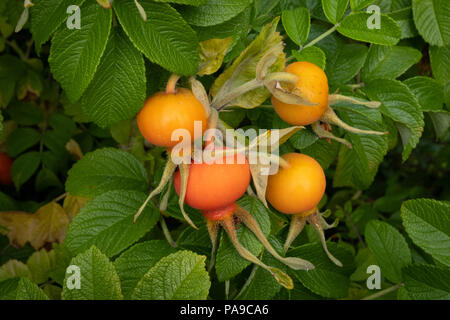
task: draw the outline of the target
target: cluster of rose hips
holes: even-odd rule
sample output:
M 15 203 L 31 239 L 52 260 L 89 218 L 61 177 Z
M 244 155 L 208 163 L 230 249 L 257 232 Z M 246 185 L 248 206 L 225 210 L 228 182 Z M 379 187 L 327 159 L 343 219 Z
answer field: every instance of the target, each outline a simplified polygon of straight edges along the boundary
M 182 128 L 194 136 L 194 122 L 201 122 L 203 131 L 216 125 L 218 119 L 213 119 L 213 115 L 190 89 L 176 88 L 177 76 L 172 76 L 169 80 L 165 92 L 159 92 L 148 98 L 137 117 L 138 126 L 143 136 L 152 144 L 167 148 L 169 157 L 161 183 L 149 196 L 136 216 L 136 220 L 148 200 L 162 191 L 165 185 L 173 181 L 175 189 L 180 198 L 181 209 L 187 221 L 195 227 L 183 209 L 184 203 L 201 211 L 205 218 L 213 245 L 213 255 L 217 245 L 217 236 L 219 227 L 223 227 L 241 256 L 266 269 L 285 287 L 292 288 L 292 279 L 281 270 L 266 265 L 240 244 L 236 235 L 235 217 L 252 231 L 271 254 L 291 268 L 309 270 L 315 268 L 311 262 L 295 257 L 282 257 L 269 243 L 252 215 L 235 202 L 248 190 L 251 180 L 251 172 L 248 160 L 238 162 L 239 151 L 233 152 L 226 147 L 215 144 L 213 137 L 206 138 L 204 149 L 208 148 L 217 153 L 215 160 L 211 162 L 190 163 L 177 166 L 171 158 L 171 151 L 180 141 L 173 138 L 173 131 Z M 331 255 L 327 249 L 323 230 L 330 227 L 323 218 L 317 207 L 325 192 L 326 182 L 324 171 L 318 162 L 310 156 L 298 153 L 288 153 L 281 157 L 283 164 L 278 172 L 268 177 L 265 198 L 278 211 L 292 216 L 290 227 L 284 247 L 285 253 L 308 221 L 318 231 L 326 253 L 335 264 L 342 266 L 341 262 Z M 286 122 L 295 126 L 302 126 L 318 123 L 330 109 L 327 78 L 322 69 L 309 62 L 296 62 L 287 66 L 283 72 L 297 75 L 297 82 L 286 90 L 299 92 L 315 106 L 286 103 L 272 95 L 272 103 L 275 111 Z

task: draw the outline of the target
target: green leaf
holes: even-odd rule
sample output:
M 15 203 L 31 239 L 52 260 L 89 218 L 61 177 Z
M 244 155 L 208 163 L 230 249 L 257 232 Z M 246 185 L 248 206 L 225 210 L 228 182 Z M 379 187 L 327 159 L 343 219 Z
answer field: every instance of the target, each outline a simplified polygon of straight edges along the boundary
M 394 283 L 400 283 L 402 280 L 402 268 L 408 265 L 412 262 L 411 253 L 406 241 L 397 229 L 387 223 L 376 220 L 372 220 L 366 225 L 365 232 L 365 239 L 369 248 L 373 254 L 378 265 L 380 266 L 382 274 L 389 280 Z
M 388 14 L 391 18 L 395 20 L 399 26 L 402 32 L 401 39 L 415 37 L 418 33 L 414 23 L 412 10 L 411 6 L 406 8 L 402 9 L 392 12 Z
M 432 71 L 434 77 L 440 84 L 444 86 L 444 94 L 445 102 L 448 108 L 450 108 L 450 44 L 449 46 L 443 47 L 430 46 L 429 51 L 431 65 Z
M 430 112 L 429 115 L 433 123 L 433 124 L 437 138 L 442 139 L 444 138 L 450 127 L 450 112 L 444 111 L 442 112 Z
M 115 190 L 129 190 L 146 191 L 148 188 L 148 180 L 146 172 L 142 164 L 132 155 L 124 151 L 113 148 L 104 148 L 88 153 L 71 168 L 68 173 L 68 178 L 66 182 L 66 190 L 73 195 L 77 195 L 87 197 L 99 195 L 108 191 Z
M 299 52 L 294 50 L 292 51 L 292 55 L 294 56 L 297 61 L 307 61 L 312 63 L 318 66 L 322 69 L 325 69 L 326 59 L 325 53 L 319 48 L 314 46 L 312 46 L 304 49 Z
M 358 11 L 366 7 L 370 4 L 374 2 L 376 0 L 350 0 L 350 4 L 352 11 Z
M 87 203 L 76 217 L 72 221 L 68 228 L 65 243 L 66 247 L 74 253 L 79 253 L 94 245 L 110 257 L 119 253 L 141 238 L 146 233 L 154 227 L 158 220 L 159 216 L 159 210 L 152 204 L 148 205 L 135 224 L 133 221 L 134 216 L 146 198 L 145 194 L 132 191 L 117 190 L 105 193 L 95 198 Z
M 320 139 L 311 145 L 303 149 L 301 149 L 302 153 L 303 153 L 312 157 L 321 165 L 324 170 L 328 168 L 334 161 L 337 155 L 339 150 L 340 144 L 332 140 L 330 144 L 326 139 Z
M 251 264 L 251 262 L 241 257 L 234 247 L 226 233 L 222 231 L 219 247 L 217 253 L 215 268 L 219 281 L 223 281 L 231 279 Z M 253 197 L 245 196 L 236 203 L 246 210 L 255 218 L 264 234 L 267 236 L 270 231 L 270 225 L 269 212 L 259 200 Z M 239 242 L 247 249 L 257 257 L 263 250 L 263 246 L 252 232 L 241 223 L 236 231 Z
M 359 44 L 346 44 L 342 45 L 339 45 L 335 54 L 327 57 L 326 72 L 330 84 L 344 84 L 356 76 L 364 64 L 368 51 L 366 46 Z
M 163 258 L 144 275 L 137 285 L 133 293 L 132 298 L 142 300 L 202 300 L 207 298 L 211 283 L 205 267 L 206 256 L 201 256 L 189 251 L 180 251 Z
M 34 125 L 38 124 L 44 120 L 44 115 L 41 108 L 32 103 L 25 102 L 21 101 L 16 102 L 12 103 L 8 106 L 7 112 L 14 121 L 21 125 L 29 126 L 30 125 Z
M 335 102 L 331 105 L 336 112 L 341 110 L 348 111 L 355 113 L 357 113 L 362 116 L 370 120 L 379 124 L 383 124 L 384 123 L 382 115 L 380 111 L 376 108 L 368 108 L 365 106 L 357 104 L 353 104 L 348 102 Z M 363 99 L 359 97 L 353 96 L 351 94 L 347 94 L 348 97 L 364 102 L 368 102 L 368 100 Z M 379 128 L 381 131 L 385 129 Z
M 429 111 L 438 111 L 442 110 L 444 102 L 444 98 L 443 87 L 435 80 L 433 78 L 421 76 L 417 76 L 403 81 L 415 95 L 424 112 Z
M 319 139 L 317 135 L 307 129 L 303 129 L 295 133 L 289 140 L 293 147 L 300 150 L 306 148 L 314 143 Z
M 39 132 L 34 129 L 30 128 L 19 128 L 8 135 L 6 142 L 7 151 L 10 156 L 14 158 L 18 156 L 21 153 L 25 151 L 33 146 L 39 142 L 41 138 Z
M 289 290 L 282 288 L 282 291 L 288 292 L 287 293 L 289 300 L 322 300 L 324 299 L 320 296 L 314 293 L 307 288 L 300 282 L 295 278 L 293 279 L 294 283 L 294 288 L 291 290 Z
M 25 71 L 25 64 L 21 60 L 14 56 L 5 54 L 0 56 L 0 106 L 5 107 L 9 104 L 14 95 L 17 80 L 22 76 Z
M 135 4 L 134 0 L 123 0 L 113 2 L 113 7 L 122 26 L 133 44 L 151 61 L 160 65 L 171 72 L 181 75 L 192 75 L 197 72 L 198 64 L 198 40 L 195 33 L 187 23 L 183 19 L 178 12 L 167 4 L 150 2 L 151 1 L 140 2 L 147 15 L 147 22 L 142 19 Z
M 82 95 L 93 78 L 101 57 L 105 49 L 111 26 L 111 10 L 106 10 L 100 6 L 95 2 L 88 2 L 80 8 L 83 17 L 80 29 L 69 29 L 63 26 L 54 34 L 50 51 L 49 61 L 50 67 L 54 77 L 62 86 L 71 102 L 77 101 Z
M 420 106 L 416 98 L 406 85 L 399 81 L 386 79 L 376 79 L 368 82 L 363 89 L 372 101 L 381 101 L 382 103 L 380 110 L 383 114 L 387 116 L 396 122 L 402 139 L 403 146 L 402 158 L 404 162 L 409 156 L 421 137 L 424 125 L 423 114 Z
M 349 278 L 354 269 L 354 263 L 352 254 L 347 250 L 332 242 L 327 242 L 328 248 L 333 255 L 343 263 L 343 267 L 339 267 L 329 260 L 320 243 L 314 243 L 303 245 L 288 252 L 287 256 L 293 256 L 300 257 L 309 261 L 314 264 L 315 269 L 306 271 L 305 270 L 291 271 L 290 273 L 294 275 L 304 286 L 313 292 L 324 297 L 331 298 L 342 298 L 348 296 Z
M 282 16 L 282 23 L 285 30 L 291 40 L 298 45 L 301 45 L 305 43 L 308 37 L 310 28 L 310 18 L 309 9 L 300 7 L 293 10 L 287 11 L 283 11 Z
M 424 39 L 424 40 L 432 45 L 443 46 L 450 44 L 450 2 L 446 0 L 413 0 L 412 5 L 414 20 L 416 26 L 419 33 Z
M 22 262 L 15 259 L 10 259 L 9 261 L 4 264 L 0 267 L 0 281 L 3 281 L 8 279 L 20 277 L 27 278 L 31 279 L 31 273 L 27 265 Z
M 36 177 L 35 183 L 35 187 L 36 191 L 40 192 L 45 190 L 50 187 L 55 187 L 63 189 L 63 186 L 58 177 L 53 171 L 49 169 L 44 167 L 38 173 Z
M 78 266 L 80 274 L 80 289 L 73 288 L 73 290 L 66 286 L 72 277 L 76 276 L 76 273 L 66 273 L 62 294 L 62 298 L 65 300 L 118 300 L 123 298 L 120 286 L 120 280 L 115 269 L 113 264 L 109 260 L 99 249 L 94 246 L 84 252 L 78 255 L 71 260 L 70 265 Z
M 10 211 L 17 210 L 18 208 L 16 201 L 13 198 L 6 194 L 0 191 L 0 212 L 3 211 Z
M 336 171 L 333 181 L 333 187 L 339 187 L 348 186 L 360 189 L 367 189 L 372 183 L 378 170 L 378 168 L 388 150 L 388 145 L 387 136 L 382 136 L 363 134 L 356 134 L 348 132 L 344 137 L 353 145 L 352 150 L 341 144 Z M 340 111 L 339 114 L 343 121 L 352 126 L 366 130 L 385 131 L 385 127 L 375 122 L 366 115 L 362 113 L 344 111 Z
M 27 265 L 31 273 L 32 279 L 34 283 L 40 284 L 45 282 L 50 278 L 50 273 L 54 267 L 56 262 L 55 258 L 55 254 L 54 250 L 47 252 L 44 248 L 39 251 L 34 252 L 27 260 Z
M 67 267 L 69 266 L 73 256 L 72 254 L 63 244 L 53 243 L 53 247 L 52 251 L 53 251 L 55 256 L 54 259 L 54 263 L 53 267 L 50 271 L 50 277 L 57 283 L 62 286 L 63 285 Z
M 31 25 L 30 30 L 34 38 L 36 52 L 39 53 L 42 46 L 66 19 L 69 15 L 67 12 L 67 8 L 71 5 L 81 6 L 85 0 L 39 0 L 30 8 L 31 18 Z
M 367 81 L 378 78 L 395 79 L 405 72 L 413 65 L 417 63 L 421 58 L 421 52 L 411 47 L 395 46 L 389 46 L 371 45 L 366 62 L 362 71 L 362 77 L 363 81 Z
M 192 6 L 199 6 L 203 5 L 208 1 L 206 0 L 153 0 L 156 2 L 172 3 L 189 5 Z
M 198 7 L 188 7 L 180 8 L 181 13 L 188 23 L 197 26 L 209 26 L 216 25 L 231 19 L 243 11 L 251 4 L 252 0 L 206 0 L 206 4 Z
M 339 22 L 343 16 L 348 6 L 349 0 L 322 0 L 322 7 L 325 14 L 325 15 L 329 21 L 335 24 Z
M 410 299 L 419 300 L 450 300 L 450 272 L 447 268 L 437 267 L 432 265 L 420 264 L 415 265 L 411 265 L 402 270 L 405 280 L 405 288 Z
M 270 50 L 270 56 L 275 57 L 276 61 L 269 68 L 268 73 L 281 71 L 284 67 L 285 57 L 283 50 L 282 36 L 276 30 L 279 18 L 275 18 L 272 22 L 264 26 L 259 34 L 240 55 L 229 68 L 224 71 L 214 82 L 210 90 L 211 95 L 215 98 L 226 83 L 228 90 L 232 90 L 249 81 L 255 79 L 256 75 L 256 68 L 259 62 Z M 265 87 L 252 90 L 244 94 L 233 100 L 230 104 L 232 106 L 237 106 L 245 108 L 253 108 L 260 105 L 270 97 L 270 93 Z M 241 71 L 235 74 L 236 68 Z
M 229 20 L 217 25 L 213 27 L 203 27 L 193 26 L 194 31 L 196 32 L 198 37 L 200 41 L 211 39 L 223 39 L 233 35 L 233 42 L 231 46 L 232 48 L 236 43 L 242 36 L 247 35 L 248 31 L 250 27 L 250 19 L 251 9 L 247 8 L 242 12 L 235 17 Z
M 337 31 L 343 35 L 355 40 L 363 41 L 383 45 L 395 45 L 401 37 L 401 30 L 396 21 L 384 14 L 380 14 L 380 29 L 370 29 L 366 26 L 372 14 L 363 12 L 358 12 L 345 17 L 337 28 Z
M 40 153 L 32 151 L 21 155 L 13 162 L 11 169 L 11 174 L 13 182 L 17 189 L 30 179 L 32 175 L 36 172 L 41 162 Z
M 377 263 L 376 262 L 369 248 L 360 248 L 355 258 L 355 263 L 357 267 L 355 271 L 352 274 L 350 278 L 353 281 L 359 282 L 360 281 L 366 281 L 368 277 L 367 269 L 370 265 L 374 265 Z
M 48 300 L 48 298 L 40 288 L 36 284 L 32 283 L 29 279 L 25 278 L 13 278 L 0 282 L 0 300 Z
M 138 112 L 143 105 L 144 100 L 146 96 L 146 81 L 144 61 L 141 54 L 132 44 L 121 30 L 115 27 L 112 31 L 104 54 L 99 64 L 97 72 L 82 98 L 82 102 L 83 112 L 93 121 L 101 127 L 108 127 L 122 120 L 130 119 Z
M 433 258 L 447 266 L 450 266 L 450 202 L 438 201 L 430 199 L 416 199 L 403 202 L 401 209 L 401 217 L 407 233 L 414 243 L 428 253 L 432 255 Z
M 204 220 L 199 222 L 200 223 L 195 222 L 199 229 L 197 230 L 193 228 L 185 228 L 178 238 L 176 242 L 179 247 L 186 250 L 190 250 L 204 255 L 209 255 L 211 252 L 211 246 L 212 248 L 211 240 L 209 236 L 206 224 Z
M 434 78 L 441 84 L 444 85 L 450 83 L 450 44 L 449 46 L 443 47 L 430 46 L 429 50 L 431 66 Z
M 126 299 L 130 298 L 132 293 L 140 279 L 160 260 L 172 253 L 176 252 L 176 249 L 172 247 L 164 240 L 153 240 L 136 244 L 122 253 L 114 262 L 115 267 L 119 276 L 121 283 L 122 291 Z

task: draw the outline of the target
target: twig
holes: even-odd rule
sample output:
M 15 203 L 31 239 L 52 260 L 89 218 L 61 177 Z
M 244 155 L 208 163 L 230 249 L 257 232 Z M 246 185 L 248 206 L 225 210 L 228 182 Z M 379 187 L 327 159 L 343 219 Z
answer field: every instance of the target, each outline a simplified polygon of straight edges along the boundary
M 67 192 L 63 194 L 61 194 L 61 195 L 57 197 L 53 200 L 50 202 L 57 202 L 61 200 L 67 196 Z
M 160 222 L 163 233 L 166 239 L 170 245 L 174 248 L 178 247 L 177 246 L 176 242 L 173 239 L 171 235 L 169 230 L 168 229 L 167 225 L 163 216 L 161 214 L 160 218 Z
M 4 41 L 16 52 L 23 61 L 27 60 L 27 56 L 26 55 L 23 51 L 17 44 L 15 40 L 10 41 L 8 40 Z
M 385 295 L 389 293 L 397 290 L 403 286 L 404 286 L 404 283 L 400 283 L 398 284 L 393 286 L 386 289 L 380 291 L 369 296 L 362 298 L 362 300 L 373 300 L 380 297 Z
M 338 23 L 331 28 L 316 38 L 311 41 L 307 44 L 301 48 L 302 50 L 308 47 L 312 46 L 335 31 L 339 25 L 339 23 Z

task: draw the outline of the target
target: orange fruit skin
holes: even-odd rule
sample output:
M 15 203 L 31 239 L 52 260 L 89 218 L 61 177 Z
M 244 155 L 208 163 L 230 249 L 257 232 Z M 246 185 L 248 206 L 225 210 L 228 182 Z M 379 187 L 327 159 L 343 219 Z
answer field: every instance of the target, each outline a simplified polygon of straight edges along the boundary
M 173 147 L 182 139 L 173 141 L 171 139 L 172 133 L 177 129 L 186 129 L 190 133 L 191 141 L 194 139 L 194 121 L 202 121 L 202 130 L 201 135 L 206 130 L 207 124 L 207 116 L 203 106 L 195 97 L 190 90 L 183 88 L 178 88 L 175 93 L 158 92 L 147 99 L 143 107 L 137 115 L 137 123 L 140 131 L 144 138 L 154 145 L 166 147 Z
M 309 101 L 319 104 L 314 106 L 297 105 L 284 103 L 272 96 L 271 100 L 277 114 L 286 122 L 293 125 L 308 125 L 320 119 L 320 118 L 327 108 L 328 104 L 328 95 L 329 91 L 328 82 L 325 72 L 319 67 L 309 62 L 302 61 L 300 62 L 295 62 L 287 66 L 284 71 L 297 75 L 298 79 L 296 86 L 305 96 Z
M 223 220 L 229 217 L 231 217 L 236 210 L 237 209 L 237 205 L 236 203 L 232 203 L 232 204 L 221 208 L 204 211 L 202 211 L 203 216 L 207 219 L 213 221 L 218 221 Z
M 191 207 L 204 211 L 208 211 L 220 209 L 230 206 L 244 194 L 250 182 L 250 167 L 247 161 L 241 164 L 237 164 L 237 155 L 226 158 L 234 157 L 234 163 L 227 163 L 225 157 L 222 164 L 216 161 L 210 164 L 204 163 L 194 163 L 190 165 L 185 201 Z M 180 194 L 181 182 L 180 172 L 178 170 L 174 176 L 174 185 L 177 193 Z M 211 212 L 210 215 L 216 217 L 211 220 L 220 220 L 221 216 L 220 212 Z M 223 210 L 222 214 L 228 214 L 230 210 Z
M 13 161 L 6 153 L 2 152 L 1 154 L 0 152 L 0 184 L 4 185 L 8 185 L 12 184 L 11 172 L 11 168 Z
M 280 168 L 276 174 L 269 176 L 266 192 L 266 198 L 273 207 L 279 211 L 286 214 L 300 214 L 313 209 L 317 206 L 324 194 L 326 186 L 326 180 L 324 172 L 319 163 L 313 158 L 303 154 L 295 153 L 287 153 L 281 157 L 288 162 L 289 167 L 285 168 Z

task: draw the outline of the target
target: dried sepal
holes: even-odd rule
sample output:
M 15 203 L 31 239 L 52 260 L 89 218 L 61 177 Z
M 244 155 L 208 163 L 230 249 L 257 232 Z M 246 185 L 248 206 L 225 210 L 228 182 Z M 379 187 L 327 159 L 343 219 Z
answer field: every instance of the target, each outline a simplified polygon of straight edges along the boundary
M 211 256 L 210 262 L 208 266 L 208 272 L 211 272 L 213 267 L 215 263 L 215 258 L 217 250 L 218 241 L 219 227 L 220 226 L 218 222 L 206 219 L 206 223 L 208 231 L 211 241 L 212 245 Z
M 162 177 L 159 184 L 148 196 L 134 217 L 134 223 L 136 223 L 136 221 L 151 199 L 158 194 L 160 194 L 171 178 L 177 166 L 169 157 L 169 160 L 168 160 L 164 169 Z
M 303 216 L 293 215 L 290 224 L 287 238 L 286 239 L 283 248 L 284 252 L 286 253 L 291 245 L 293 241 L 294 241 L 304 228 L 306 224 L 306 220 Z
M 354 104 L 363 105 L 369 108 L 378 108 L 381 106 L 381 102 L 377 101 L 361 101 L 355 98 L 342 95 L 338 94 L 332 94 L 328 96 L 328 101 L 329 105 L 332 105 L 339 102 L 348 102 Z
M 214 142 L 214 140 L 212 140 L 214 137 L 215 131 L 217 128 L 218 123 L 219 119 L 219 115 L 217 110 L 212 108 L 209 116 L 208 129 L 209 130 L 204 140 L 207 144 L 208 145 Z
M 297 132 L 305 128 L 302 126 L 292 126 L 290 127 L 281 129 L 271 130 L 267 130 L 263 133 L 258 136 L 251 141 L 248 148 L 251 151 L 256 148 L 257 149 L 266 148 L 265 152 L 270 152 L 274 149 L 278 149 L 280 145 L 284 143 Z
M 256 79 L 253 79 L 245 83 L 240 86 L 220 95 L 217 95 L 212 102 L 211 107 L 220 110 L 232 104 L 234 100 L 243 95 L 255 89 L 263 87 L 263 82 Z
M 267 187 L 268 179 L 268 174 L 261 174 L 262 171 L 267 171 L 270 169 L 270 165 L 257 163 L 258 164 L 250 164 L 250 169 L 252 177 L 256 191 L 257 197 L 264 205 L 267 209 L 268 207 L 267 201 L 265 196 Z M 249 188 L 251 189 L 250 185 Z
M 205 110 L 207 117 L 211 116 L 210 115 L 211 110 L 210 103 L 207 92 L 206 91 L 203 85 L 200 81 L 196 80 L 195 77 L 190 77 L 189 80 L 191 87 L 192 92 L 194 95 L 200 102 L 203 106 Z
M 388 131 L 384 132 L 383 132 L 368 130 L 359 129 L 351 126 L 342 121 L 336 114 L 333 109 L 329 106 L 328 106 L 326 110 L 320 119 L 320 121 L 338 126 L 349 132 L 359 134 L 383 135 L 388 134 Z
M 180 183 L 179 206 L 183 216 L 187 223 L 195 229 L 199 229 L 198 228 L 192 221 L 185 211 L 184 208 L 184 202 L 186 194 L 189 172 L 189 165 L 187 164 L 182 163 L 179 165 L 181 182 Z
M 254 255 L 240 244 L 237 238 L 236 232 L 233 221 L 233 217 L 231 216 L 220 221 L 220 225 L 224 228 L 237 251 L 243 258 L 259 266 L 269 272 L 277 281 L 281 285 L 287 289 L 293 289 L 294 285 L 292 280 L 289 275 L 277 268 L 272 267 L 268 266 L 261 261 Z
M 343 144 L 349 148 L 350 149 L 352 149 L 352 144 L 345 139 L 343 138 L 336 137 L 333 133 L 328 131 L 321 127 L 319 120 L 318 122 L 314 122 L 311 126 L 314 133 L 320 138 L 322 138 L 331 139 Z
M 288 72 L 281 71 L 279 72 L 274 72 L 267 75 L 264 79 L 265 83 L 275 82 L 291 84 L 293 86 L 297 85 L 298 80 L 298 76 L 296 74 Z
M 337 227 L 338 223 L 339 223 L 339 219 L 337 218 L 332 222 L 334 223 L 329 224 L 324 218 L 325 215 L 322 213 L 318 216 L 319 222 L 320 224 L 324 231 L 325 230 L 331 229 Z
M 159 210 L 162 212 L 166 211 L 168 206 L 168 203 L 171 191 L 173 179 L 170 179 L 168 183 L 168 187 L 160 202 L 159 206 Z
M 147 15 L 144 8 L 142 6 L 137 0 L 134 0 L 136 6 L 142 19 L 145 21 L 147 21 Z
M 242 208 L 238 206 L 235 212 L 235 214 L 254 234 L 260 241 L 269 253 L 271 254 L 278 260 L 284 264 L 295 270 L 310 270 L 314 269 L 314 265 L 308 261 L 300 258 L 294 257 L 283 257 L 279 255 L 269 242 L 263 233 L 258 223 L 249 212 Z
M 322 246 L 325 252 L 331 261 L 335 264 L 340 267 L 343 267 L 343 264 L 336 258 L 330 253 L 327 247 L 326 241 L 322 224 L 319 217 L 320 217 L 320 213 L 316 212 L 315 214 L 311 215 L 306 218 L 308 221 L 314 228 L 319 236 Z
M 264 81 L 265 86 L 274 97 L 282 102 L 289 104 L 293 104 L 300 105 L 309 106 L 313 107 L 318 105 L 310 101 L 298 90 L 288 90 L 279 85 L 278 81 Z

